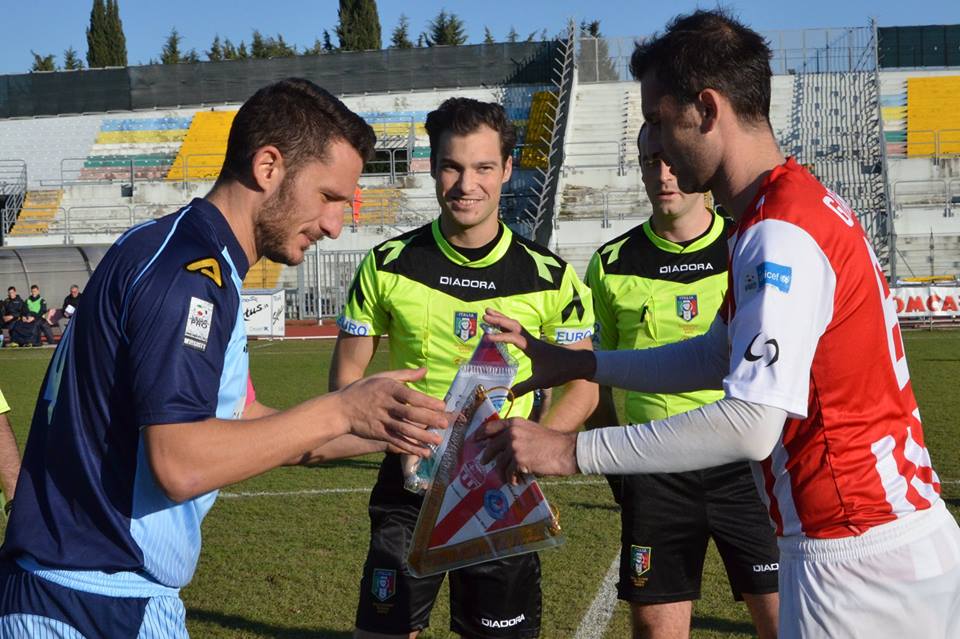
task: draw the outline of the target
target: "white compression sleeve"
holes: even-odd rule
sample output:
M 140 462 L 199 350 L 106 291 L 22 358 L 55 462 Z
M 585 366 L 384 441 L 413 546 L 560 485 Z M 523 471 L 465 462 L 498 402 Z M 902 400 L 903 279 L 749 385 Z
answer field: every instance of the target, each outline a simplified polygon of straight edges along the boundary
M 782 409 L 731 398 L 725 398 L 694 410 L 644 424 L 602 428 L 579 433 L 576 448 L 577 463 L 582 474 L 628 474 L 691 471 L 743 460 L 759 461 L 769 456 L 781 434 L 787 415 Z
M 707 333 L 694 338 L 654 348 L 642 350 L 596 351 L 596 371 L 593 381 L 603 385 L 641 392 L 674 393 L 708 389 L 722 390 L 724 377 L 729 373 L 729 355 L 726 324 L 718 317 L 714 321 Z

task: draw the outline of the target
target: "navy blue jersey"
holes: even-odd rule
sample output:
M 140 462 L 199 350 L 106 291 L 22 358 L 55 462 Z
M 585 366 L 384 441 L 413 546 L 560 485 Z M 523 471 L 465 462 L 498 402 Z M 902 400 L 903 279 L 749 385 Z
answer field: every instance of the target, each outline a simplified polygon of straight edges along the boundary
M 24 567 L 70 587 L 112 594 L 127 594 L 154 585 L 179 589 L 192 578 L 200 548 L 200 523 L 216 497 L 215 491 L 176 505 L 156 485 L 146 454 L 143 431 L 152 425 L 201 421 L 211 417 L 238 418 L 244 406 L 249 361 L 239 293 L 249 263 L 223 215 L 211 203 L 197 198 L 178 212 L 130 229 L 108 251 L 84 290 L 84 303 L 67 328 L 51 362 L 38 398 L 3 550 Z

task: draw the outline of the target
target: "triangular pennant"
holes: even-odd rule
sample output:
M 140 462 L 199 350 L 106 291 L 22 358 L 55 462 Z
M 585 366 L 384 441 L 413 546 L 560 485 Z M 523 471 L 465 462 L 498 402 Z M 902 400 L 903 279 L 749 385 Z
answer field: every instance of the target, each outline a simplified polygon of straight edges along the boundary
M 483 446 L 474 440 L 474 435 L 484 423 L 498 418 L 497 410 L 482 386 L 474 386 L 470 395 L 461 402 L 459 416 L 450 431 L 445 443 L 435 454 L 439 456 L 439 462 L 419 515 L 408 557 L 409 570 L 416 576 L 426 576 L 498 558 L 535 551 L 564 543 L 557 522 L 541 490 L 532 475 L 515 485 L 501 481 L 494 462 L 481 464 Z

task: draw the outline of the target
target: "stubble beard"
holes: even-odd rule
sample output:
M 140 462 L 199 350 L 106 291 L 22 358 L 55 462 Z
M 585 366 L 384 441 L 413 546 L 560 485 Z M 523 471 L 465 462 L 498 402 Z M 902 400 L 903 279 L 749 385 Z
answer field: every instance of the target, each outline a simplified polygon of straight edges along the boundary
M 285 247 L 289 232 L 289 227 L 294 214 L 292 210 L 292 176 L 287 175 L 274 195 L 263 204 L 258 215 L 258 221 L 254 228 L 255 242 L 258 255 L 271 261 L 288 265 L 294 265 L 300 261 L 287 254 Z

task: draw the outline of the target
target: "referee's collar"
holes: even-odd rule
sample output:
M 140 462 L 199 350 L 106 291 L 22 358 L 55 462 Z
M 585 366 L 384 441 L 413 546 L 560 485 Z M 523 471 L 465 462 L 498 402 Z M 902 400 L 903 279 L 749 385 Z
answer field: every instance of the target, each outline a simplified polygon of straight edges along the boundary
M 240 280 L 244 279 L 250 267 L 247 257 L 229 224 L 220 210 L 208 200 L 201 198 L 195 198 L 189 206 L 200 212 L 205 220 L 210 223 L 219 242 L 226 247 L 234 267 Z

